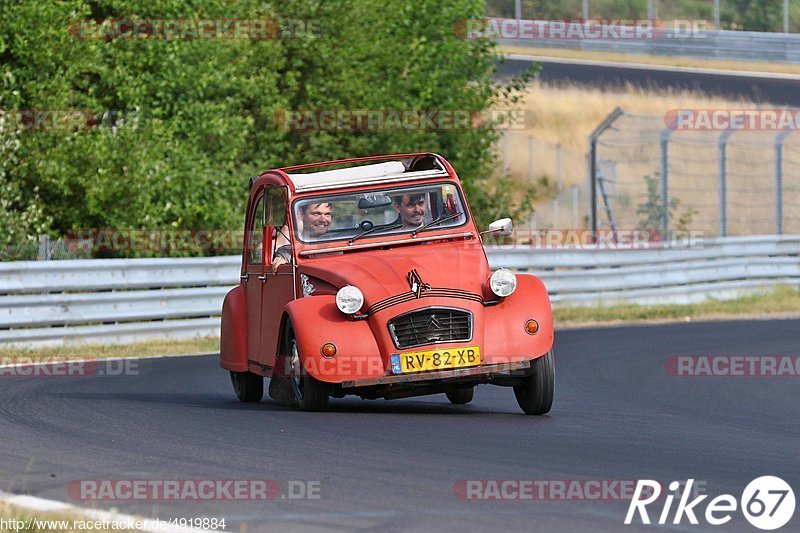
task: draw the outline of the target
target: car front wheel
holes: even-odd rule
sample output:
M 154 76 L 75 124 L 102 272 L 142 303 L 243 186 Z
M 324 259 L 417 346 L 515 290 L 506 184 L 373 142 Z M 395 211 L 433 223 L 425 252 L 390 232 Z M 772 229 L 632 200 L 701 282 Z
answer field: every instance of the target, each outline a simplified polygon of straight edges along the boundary
M 305 411 L 322 411 L 327 409 L 329 398 L 329 386 L 310 375 L 303 367 L 293 330 L 289 329 L 288 339 L 291 373 L 291 378 L 296 400 L 299 407 Z
M 243 402 L 259 402 L 263 396 L 263 377 L 249 372 L 237 372 L 231 371 L 230 374 L 233 387 L 236 395 L 239 400 Z
M 521 409 L 528 415 L 544 415 L 551 410 L 554 394 L 554 367 L 553 352 L 551 349 L 547 354 L 532 361 L 531 366 L 531 373 L 518 385 L 514 386 L 514 394 Z

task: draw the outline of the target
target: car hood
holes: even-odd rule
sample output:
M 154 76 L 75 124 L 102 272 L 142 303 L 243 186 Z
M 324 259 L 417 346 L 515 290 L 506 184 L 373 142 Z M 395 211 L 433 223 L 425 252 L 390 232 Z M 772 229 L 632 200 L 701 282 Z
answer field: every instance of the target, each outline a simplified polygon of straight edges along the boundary
M 420 244 L 385 250 L 372 250 L 322 257 L 300 266 L 299 273 L 318 278 L 339 288 L 348 284 L 356 286 L 364 293 L 366 307 L 391 296 L 410 291 L 409 273 L 415 269 L 423 282 L 435 289 L 445 288 L 466 291 L 480 295 L 490 272 L 485 253 L 480 244 L 466 241 L 464 243 Z

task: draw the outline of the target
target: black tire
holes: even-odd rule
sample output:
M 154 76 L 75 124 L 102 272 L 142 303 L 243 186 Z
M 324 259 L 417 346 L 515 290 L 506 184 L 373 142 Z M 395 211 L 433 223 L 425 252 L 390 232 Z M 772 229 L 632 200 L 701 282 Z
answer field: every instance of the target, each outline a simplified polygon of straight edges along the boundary
M 547 354 L 532 361 L 531 366 L 531 374 L 525 377 L 523 383 L 514 387 L 514 394 L 521 409 L 528 415 L 544 415 L 550 411 L 553 403 L 555 375 L 553 353 L 551 349 Z
M 231 371 L 230 374 L 233 387 L 236 395 L 239 400 L 243 402 L 259 402 L 263 396 L 263 377 L 249 372 L 237 372 Z
M 474 386 L 470 387 L 462 388 L 457 388 L 453 390 L 446 392 L 446 396 L 451 403 L 457 405 L 461 405 L 466 404 L 472 401 L 474 396 Z
M 317 380 L 304 369 L 297 348 L 297 344 L 293 329 L 288 325 L 287 330 L 286 344 L 291 368 L 291 380 L 298 406 L 305 411 L 323 411 L 327 409 L 329 400 L 330 388 L 327 384 Z

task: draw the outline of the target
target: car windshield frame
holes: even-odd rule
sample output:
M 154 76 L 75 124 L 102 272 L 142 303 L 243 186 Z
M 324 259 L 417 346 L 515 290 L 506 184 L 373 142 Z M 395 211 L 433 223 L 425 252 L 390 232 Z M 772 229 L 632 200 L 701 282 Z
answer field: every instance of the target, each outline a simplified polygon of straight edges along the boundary
M 353 226 L 352 231 L 334 230 L 337 235 L 332 237 L 309 240 L 303 238 L 302 232 L 298 230 L 299 214 L 298 203 L 314 203 L 313 199 L 321 201 L 345 197 L 355 197 L 365 194 L 382 194 L 391 198 L 393 191 L 405 191 L 413 189 L 424 189 L 426 195 L 430 193 L 432 189 L 452 186 L 461 204 L 461 212 L 464 216 L 463 222 L 454 225 L 434 226 L 423 231 L 427 232 L 460 228 L 471 222 L 470 214 L 463 191 L 459 183 L 449 180 L 420 183 L 394 183 L 390 186 L 376 187 L 352 191 L 338 191 L 334 193 L 307 195 L 293 199 L 291 203 L 292 223 L 292 233 L 296 242 L 306 245 L 326 244 L 350 241 L 364 231 L 359 225 Z M 421 227 L 405 229 L 400 228 L 384 233 L 379 230 L 364 236 L 364 241 L 378 237 L 393 237 L 403 235 L 409 236 Z M 426 225 L 434 218 L 424 220 Z M 386 227 L 391 226 L 392 222 L 385 222 Z M 428 206 L 429 211 L 426 217 L 430 214 L 430 206 Z M 355 242 L 361 242 L 360 238 Z

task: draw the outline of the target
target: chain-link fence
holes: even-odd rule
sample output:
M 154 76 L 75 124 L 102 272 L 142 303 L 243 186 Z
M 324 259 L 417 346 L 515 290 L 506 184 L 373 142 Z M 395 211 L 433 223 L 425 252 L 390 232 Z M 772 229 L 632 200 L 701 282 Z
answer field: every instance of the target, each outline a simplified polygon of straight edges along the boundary
M 667 126 L 664 115 L 637 115 L 618 110 L 597 133 L 594 151 L 580 152 L 515 131 L 507 131 L 500 144 L 504 170 L 517 180 L 535 183 L 539 193 L 530 227 L 538 229 L 591 229 L 594 217 L 597 229 L 622 230 L 643 229 L 661 232 L 676 231 L 698 231 L 707 237 L 747 235 L 800 233 L 800 133 L 792 129 L 779 130 L 711 129 L 682 130 Z M 591 195 L 591 181 L 595 183 L 595 197 Z
M 783 233 L 800 233 L 800 135 L 791 130 L 714 129 L 710 127 L 682 130 L 665 126 L 664 116 L 648 116 L 619 112 L 596 137 L 596 149 L 590 151 L 595 161 L 594 180 L 597 186 L 596 213 L 598 227 L 639 228 L 662 230 L 700 230 L 707 236 L 748 235 Z
M 5 247 L 0 247 L 0 261 L 25 261 L 48 260 L 88 259 L 92 257 L 91 245 L 82 245 L 77 240 L 52 239 L 47 235 L 40 235 L 38 241 L 28 240 L 12 244 Z
M 518 226 L 528 226 L 532 229 L 565 228 L 585 228 L 588 224 L 587 207 L 588 197 L 588 183 L 586 167 L 586 154 L 518 131 L 509 130 L 504 133 L 501 143 L 501 157 L 503 161 L 503 170 L 518 180 L 535 184 L 537 189 L 539 198 L 534 206 L 535 211 L 530 221 L 517 221 Z

